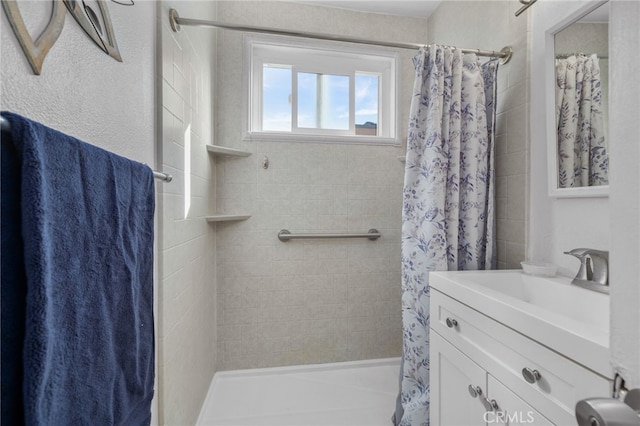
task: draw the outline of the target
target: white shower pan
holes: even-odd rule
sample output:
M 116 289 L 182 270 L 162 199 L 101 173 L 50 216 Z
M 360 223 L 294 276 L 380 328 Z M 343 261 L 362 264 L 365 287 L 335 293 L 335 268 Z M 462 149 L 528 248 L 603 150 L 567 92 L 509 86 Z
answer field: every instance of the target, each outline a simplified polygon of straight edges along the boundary
M 399 358 L 300 366 L 220 372 L 215 375 L 199 416 L 198 425 L 221 426 L 251 425 L 306 426 L 332 425 L 359 426 L 388 426 L 395 407 L 395 401 L 398 390 Z

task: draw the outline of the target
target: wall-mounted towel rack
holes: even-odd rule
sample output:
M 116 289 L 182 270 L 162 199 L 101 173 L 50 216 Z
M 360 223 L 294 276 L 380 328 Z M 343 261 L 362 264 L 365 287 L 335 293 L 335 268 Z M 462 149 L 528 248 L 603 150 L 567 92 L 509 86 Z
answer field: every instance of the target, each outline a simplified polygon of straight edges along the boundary
M 279 241 L 286 242 L 292 239 L 323 239 L 346 238 L 367 238 L 372 241 L 381 237 L 381 233 L 376 229 L 371 228 L 367 233 L 355 233 L 351 234 L 333 233 L 324 233 L 318 234 L 306 233 L 292 234 L 289 230 L 283 229 L 278 234 Z
M 166 182 L 171 182 L 173 178 L 172 175 L 154 170 L 153 173 L 154 178 L 159 179 Z M 10 130 L 10 124 L 8 120 L 4 117 L 0 115 L 0 128 L 4 133 L 4 131 L 9 132 Z

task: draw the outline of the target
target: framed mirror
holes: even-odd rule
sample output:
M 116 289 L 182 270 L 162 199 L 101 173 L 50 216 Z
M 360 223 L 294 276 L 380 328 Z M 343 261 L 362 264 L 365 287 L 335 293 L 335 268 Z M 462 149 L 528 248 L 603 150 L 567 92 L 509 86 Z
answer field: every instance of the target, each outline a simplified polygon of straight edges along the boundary
M 609 155 L 608 121 L 609 51 L 609 2 L 599 2 L 580 11 L 558 30 L 548 34 L 547 46 L 552 47 L 547 56 L 546 64 L 548 75 L 546 80 L 547 98 L 547 126 L 549 194 L 556 197 L 600 197 L 608 195 Z

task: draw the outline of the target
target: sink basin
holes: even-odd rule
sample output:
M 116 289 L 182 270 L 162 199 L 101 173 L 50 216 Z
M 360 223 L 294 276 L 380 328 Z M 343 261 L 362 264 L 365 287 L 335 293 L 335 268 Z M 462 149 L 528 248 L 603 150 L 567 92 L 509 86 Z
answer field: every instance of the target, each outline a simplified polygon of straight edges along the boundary
M 538 277 L 526 275 L 520 270 L 507 271 L 464 271 L 430 272 L 430 287 L 453 298 L 558 352 L 575 360 L 607 377 L 611 376 L 611 368 L 609 362 L 609 295 L 570 285 L 571 279 L 563 277 Z
M 492 291 L 500 293 L 549 311 L 575 320 L 604 331 L 609 331 L 609 297 L 605 294 L 599 293 L 569 284 L 572 280 L 562 277 L 551 278 L 530 276 L 517 271 L 469 271 L 464 273 L 464 279 L 472 282 Z

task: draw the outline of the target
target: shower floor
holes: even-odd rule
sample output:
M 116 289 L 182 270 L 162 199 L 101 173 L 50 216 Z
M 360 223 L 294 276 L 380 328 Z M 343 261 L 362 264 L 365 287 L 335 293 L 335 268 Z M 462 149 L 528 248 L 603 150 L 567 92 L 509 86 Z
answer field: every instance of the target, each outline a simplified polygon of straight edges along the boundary
M 215 375 L 199 417 L 198 425 L 225 426 L 239 425 L 252 426 L 270 425 L 287 426 L 337 426 L 341 425 L 350 426 L 389 426 L 391 416 L 394 410 L 398 388 L 399 358 L 386 359 L 315 365 L 221 372 Z

